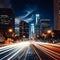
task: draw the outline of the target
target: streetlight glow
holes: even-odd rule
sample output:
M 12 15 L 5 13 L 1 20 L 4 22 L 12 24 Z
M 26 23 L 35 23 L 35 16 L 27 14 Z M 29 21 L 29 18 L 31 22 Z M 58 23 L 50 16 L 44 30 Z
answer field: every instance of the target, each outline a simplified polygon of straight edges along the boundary
M 23 39 L 24 38 L 27 36 L 23 35 Z
M 50 33 L 53 31 L 49 30 L 46 32 L 50 34 Z
M 13 32 L 13 30 L 11 29 L 7 30 L 10 32 Z

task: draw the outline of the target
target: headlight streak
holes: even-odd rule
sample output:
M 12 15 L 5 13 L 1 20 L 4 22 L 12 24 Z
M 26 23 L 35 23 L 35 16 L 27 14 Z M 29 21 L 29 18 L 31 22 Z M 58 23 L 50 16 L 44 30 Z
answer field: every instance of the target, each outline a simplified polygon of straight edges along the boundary
M 39 44 L 44 44 L 53 46 L 60 47 L 60 45 L 56 44 L 49 43 L 39 42 L 35 42 Z
M 19 54 L 21 54 L 20 56 L 19 59 L 21 59 L 25 55 L 24 59 L 26 60 L 27 54 L 28 54 L 28 52 L 29 52 L 30 48 L 27 48 L 30 47 L 31 44 L 34 45 L 36 47 L 36 49 L 38 49 L 41 50 L 42 52 L 54 59 L 55 59 L 55 60 L 60 59 L 60 54 L 58 53 L 59 52 L 53 49 L 50 49 L 51 47 L 53 47 L 57 49 L 58 48 L 59 49 L 60 45 L 57 45 L 57 44 L 43 43 L 43 42 L 37 42 L 37 41 L 24 41 L 24 42 L 16 43 L 16 44 L 8 45 L 8 46 L 2 47 L 0 48 L 0 56 L 1 56 L 0 58 L 0 60 L 4 60 L 5 59 L 5 60 L 14 60 L 16 57 L 19 56 Z M 2 57 L 1 54 L 5 54 Z M 37 51 L 39 50 L 36 50 L 35 54 L 37 52 L 38 53 Z M 5 55 L 8 52 L 8 54 L 7 55 Z M 47 47 L 44 47 L 44 46 L 47 46 Z M 27 50 L 25 51 L 25 49 Z M 25 54 L 25 52 L 27 53 Z M 51 47 L 48 46 L 51 46 Z M 48 47 L 49 47 L 49 48 Z M 22 53 L 22 54 L 21 53 Z M 39 56 L 40 57 L 40 56 Z
M 37 56 L 38 56 L 39 60 L 42 60 L 41 56 L 39 56 L 39 54 L 35 48 L 31 45 Z
M 60 54 L 57 53 L 53 51 L 46 48 L 42 47 L 42 44 L 38 45 L 35 41 L 35 44 L 34 45 L 39 49 L 48 55 L 55 59 L 57 59 L 54 57 L 58 57 L 56 58 L 60 59 L 59 55 L 60 57 Z M 40 47 L 40 45 L 41 45 L 41 46 Z
M 24 47 L 20 49 L 17 51 L 17 52 L 7 59 L 8 60 L 10 60 L 15 57 L 18 53 L 24 49 Z
M 47 51 L 43 51 L 45 50 L 40 47 L 36 45 L 35 46 L 46 54 L 56 60 L 55 58 L 50 55 L 45 52 Z
M 13 51 L 2 58 L 0 59 L 2 60 L 14 53 L 19 49 L 16 49 L 14 50 Z
M 18 60 L 22 60 L 21 59 L 24 55 L 27 56 L 25 54 L 28 48 L 29 47 L 25 48 L 23 53 L 18 57 Z M 25 58 L 24 57 L 24 59 L 25 59 Z
M 8 55 L 2 56 L 2 58 L 0 60 L 2 60 L 8 57 L 11 56 L 8 60 L 9 60 L 14 57 L 15 55 L 22 51 L 19 52 L 30 45 L 30 42 L 27 41 L 27 42 L 20 42 L 21 43 L 13 44 L 13 45 L 5 46 L 5 47 L 2 47 L 0 48 L 1 50 L 0 51 L 1 53 L 0 53 L 0 55 L 5 53 L 5 52 L 8 52 L 8 51 L 13 50 L 13 51 L 11 51 L 11 53 L 7 54 Z M 1 52 L 3 50 L 3 52 Z M 6 51 L 5 51 L 6 50 Z M 13 55 L 12 54 L 13 54 Z M 12 56 L 11 55 L 12 55 Z
M 0 54 L 3 54 L 7 52 L 16 48 L 17 47 L 11 47 L 13 48 L 9 48 L 7 51 L 7 49 L 4 51 L 0 52 Z
M 30 49 L 30 46 L 27 50 L 24 60 L 26 60 L 27 55 Z
M 42 46 L 43 49 L 48 51 L 49 52 L 50 52 L 59 56 L 60 56 L 60 54 L 51 50 L 46 48 Z
M 23 49 L 27 47 L 31 44 L 28 42 L 24 42 L 20 44 L 22 44 L 22 47 L 20 51 L 20 49 L 14 54 L 9 58 L 6 60 L 10 60 L 11 59 L 18 54 L 21 50 L 25 50 Z
M 54 46 L 48 45 L 43 44 L 42 46 L 51 50 L 55 52 L 60 53 L 60 49 L 59 48 Z M 52 50 L 52 48 L 53 48 L 53 49 Z
M 11 45 L 10 45 L 3 47 L 0 48 L 0 51 L 3 51 L 11 48 L 17 45 L 15 44 Z

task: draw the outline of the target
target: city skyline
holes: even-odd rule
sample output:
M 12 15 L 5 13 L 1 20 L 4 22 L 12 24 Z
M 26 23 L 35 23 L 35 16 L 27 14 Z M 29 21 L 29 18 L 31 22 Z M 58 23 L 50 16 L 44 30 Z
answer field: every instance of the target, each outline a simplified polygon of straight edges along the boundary
M 15 1 L 11 1 L 12 7 L 15 14 L 15 18 L 16 24 L 18 26 L 17 24 L 19 24 L 19 21 L 22 20 L 23 20 L 29 23 L 30 22 L 34 20 L 35 23 L 34 16 L 33 14 L 40 14 L 40 19 L 50 19 L 51 21 L 51 27 L 53 30 L 54 26 L 54 22 L 53 24 L 54 20 L 54 18 L 53 14 L 54 16 L 53 11 L 53 1 L 51 0 L 47 1 L 49 0 L 41 1 L 43 0 L 28 0 L 30 1 L 26 0 L 16 0 L 18 1 L 14 0 Z
M 0 60 L 60 60 L 60 0 L 0 0 Z
M 29 23 L 32 21 L 36 22 L 35 21 L 34 18 L 34 14 L 40 14 L 40 19 L 50 19 L 51 21 L 51 27 L 53 30 L 54 26 L 54 22 L 53 24 L 54 20 L 54 18 L 53 14 L 54 16 L 53 11 L 53 1 L 51 0 L 47 1 L 49 0 L 42 1 L 44 0 L 28 0 L 30 1 L 26 0 L 13 0 L 15 1 L 10 0 L 6 1 L 8 0 L 3 0 L 3 3 L 2 0 L 1 1 L 1 5 L 0 3 L 1 8 L 12 8 L 14 12 L 15 16 L 15 23 L 16 25 L 14 26 L 20 26 L 18 25 L 21 19 L 22 20 L 23 20 Z

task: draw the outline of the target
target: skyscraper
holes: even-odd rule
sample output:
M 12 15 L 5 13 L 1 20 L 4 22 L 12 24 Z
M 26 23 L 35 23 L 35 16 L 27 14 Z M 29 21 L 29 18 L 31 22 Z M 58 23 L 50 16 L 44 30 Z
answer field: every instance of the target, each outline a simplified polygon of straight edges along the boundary
M 34 32 L 35 34 L 35 28 L 34 30 L 35 26 L 34 28 L 34 23 L 31 23 L 30 26 L 29 33 L 29 37 L 32 38 L 33 38 Z
M 35 32 L 36 36 L 40 35 L 40 15 L 38 14 L 36 14 L 36 21 L 35 28 Z
M 29 38 L 29 24 L 24 21 L 21 21 L 19 26 L 19 30 L 20 38 L 24 38 L 22 37 L 25 36 L 25 38 Z
M 41 19 L 40 22 L 40 31 L 41 35 L 43 33 L 46 33 L 49 29 L 50 31 L 50 19 Z
M 54 0 L 54 29 L 56 30 L 60 30 L 60 0 Z
M 15 27 L 15 23 L 14 18 L 14 14 L 12 10 L 13 9 L 7 8 L 0 8 L 0 32 L 2 32 L 5 37 L 7 34 L 7 37 L 10 31 L 7 30 L 12 29 L 14 33 Z

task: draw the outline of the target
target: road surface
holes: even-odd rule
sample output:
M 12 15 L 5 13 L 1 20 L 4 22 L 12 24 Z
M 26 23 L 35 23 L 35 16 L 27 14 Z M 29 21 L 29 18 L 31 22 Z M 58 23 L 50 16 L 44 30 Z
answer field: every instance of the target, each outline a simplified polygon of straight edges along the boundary
M 24 41 L 26 42 L 22 42 L 10 45 L 3 47 L 0 48 L 0 60 L 60 60 L 60 45 L 56 44 L 45 43 L 43 42 L 29 41 Z

